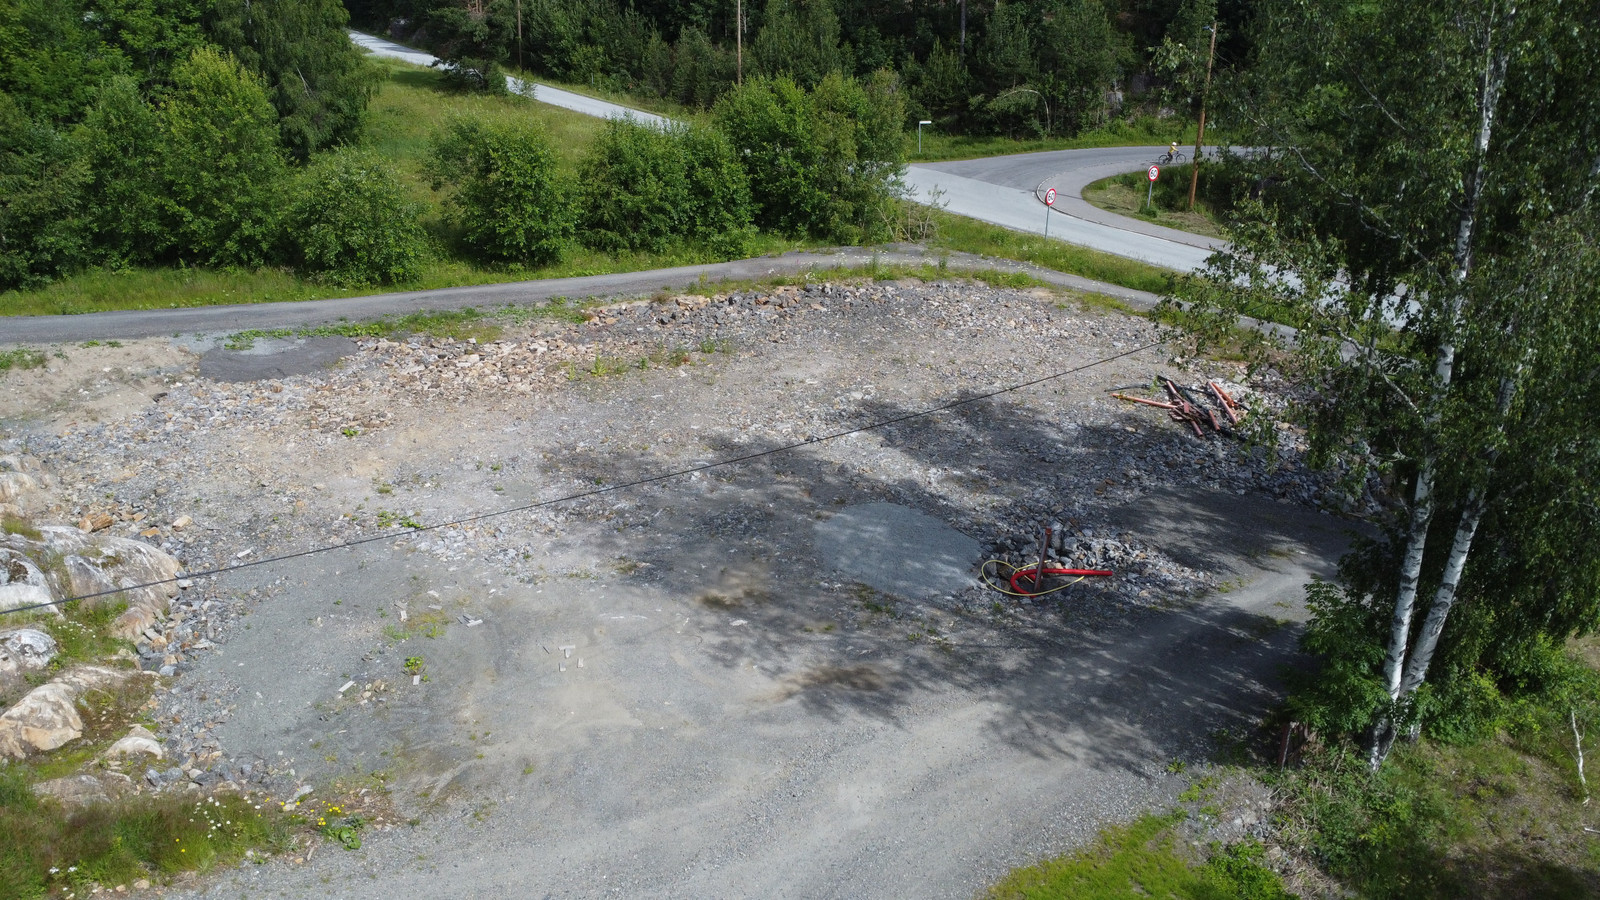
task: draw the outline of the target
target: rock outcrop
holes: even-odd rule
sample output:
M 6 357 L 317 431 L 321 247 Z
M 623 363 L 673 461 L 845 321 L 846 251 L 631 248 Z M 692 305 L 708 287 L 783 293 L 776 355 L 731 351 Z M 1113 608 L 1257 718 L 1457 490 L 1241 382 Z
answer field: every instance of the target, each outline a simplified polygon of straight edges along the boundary
M 32 628 L 18 628 L 0 632 L 0 679 L 46 668 L 58 651 L 57 643 L 48 633 Z
M 76 708 L 79 699 L 86 691 L 117 689 L 136 677 L 153 677 L 137 670 L 92 666 L 81 666 L 64 673 L 53 680 L 32 690 L 0 716 L 0 755 L 18 758 L 55 749 L 82 736 L 84 724 Z

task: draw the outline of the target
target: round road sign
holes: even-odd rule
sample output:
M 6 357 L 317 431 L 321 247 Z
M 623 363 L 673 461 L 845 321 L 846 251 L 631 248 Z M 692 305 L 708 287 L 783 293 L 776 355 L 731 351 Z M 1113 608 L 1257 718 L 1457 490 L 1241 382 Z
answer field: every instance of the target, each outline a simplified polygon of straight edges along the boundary
M 1044 203 L 1048 206 L 1053 206 L 1056 196 L 1056 189 L 1052 187 L 1047 190 L 1044 196 Z
M 1147 171 L 1147 176 L 1149 181 L 1153 182 L 1157 180 L 1159 175 L 1160 169 L 1158 165 L 1151 165 Z

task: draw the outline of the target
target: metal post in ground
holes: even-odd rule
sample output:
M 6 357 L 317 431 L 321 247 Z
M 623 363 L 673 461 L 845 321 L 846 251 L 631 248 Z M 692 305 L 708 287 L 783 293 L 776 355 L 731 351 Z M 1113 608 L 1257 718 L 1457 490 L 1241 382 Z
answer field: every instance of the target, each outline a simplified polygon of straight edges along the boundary
M 1047 525 L 1044 528 L 1038 567 L 1035 573 L 1032 593 L 1036 595 L 1042 593 L 1042 587 L 1052 533 L 1052 529 Z

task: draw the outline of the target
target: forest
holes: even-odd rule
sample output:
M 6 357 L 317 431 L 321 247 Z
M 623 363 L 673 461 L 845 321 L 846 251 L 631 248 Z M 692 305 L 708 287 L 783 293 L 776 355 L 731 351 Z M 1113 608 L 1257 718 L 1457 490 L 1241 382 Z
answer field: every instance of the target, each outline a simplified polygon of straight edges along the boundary
M 426 48 L 479 74 L 508 66 L 592 88 L 668 100 L 689 108 L 706 108 L 742 78 L 789 76 L 802 86 L 814 86 L 830 73 L 861 77 L 877 71 L 894 72 L 906 92 L 908 114 L 951 132 L 1031 136 L 1070 135 L 1153 102 L 1157 111 L 1187 113 L 1207 64 L 1210 25 L 1220 20 L 1223 58 L 1242 58 L 1246 5 L 1235 0 L 996 0 L 986 3 L 963 0 L 748 0 L 352 0 L 347 4 L 354 22 Z

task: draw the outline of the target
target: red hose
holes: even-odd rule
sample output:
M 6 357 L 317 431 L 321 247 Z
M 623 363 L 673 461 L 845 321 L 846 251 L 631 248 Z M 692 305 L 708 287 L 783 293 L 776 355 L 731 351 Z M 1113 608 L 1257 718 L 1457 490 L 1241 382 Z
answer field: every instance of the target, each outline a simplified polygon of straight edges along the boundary
M 1033 577 L 1036 567 L 1016 569 L 1010 578 L 1009 583 L 1013 591 L 1022 594 L 1032 594 L 1037 593 L 1038 584 Z M 1112 576 L 1114 572 L 1107 570 L 1081 569 L 1048 567 L 1043 570 L 1046 576 L 1062 575 L 1073 576 Z M 1018 580 L 1025 576 L 1034 583 L 1035 590 L 1024 591 L 1018 584 Z

